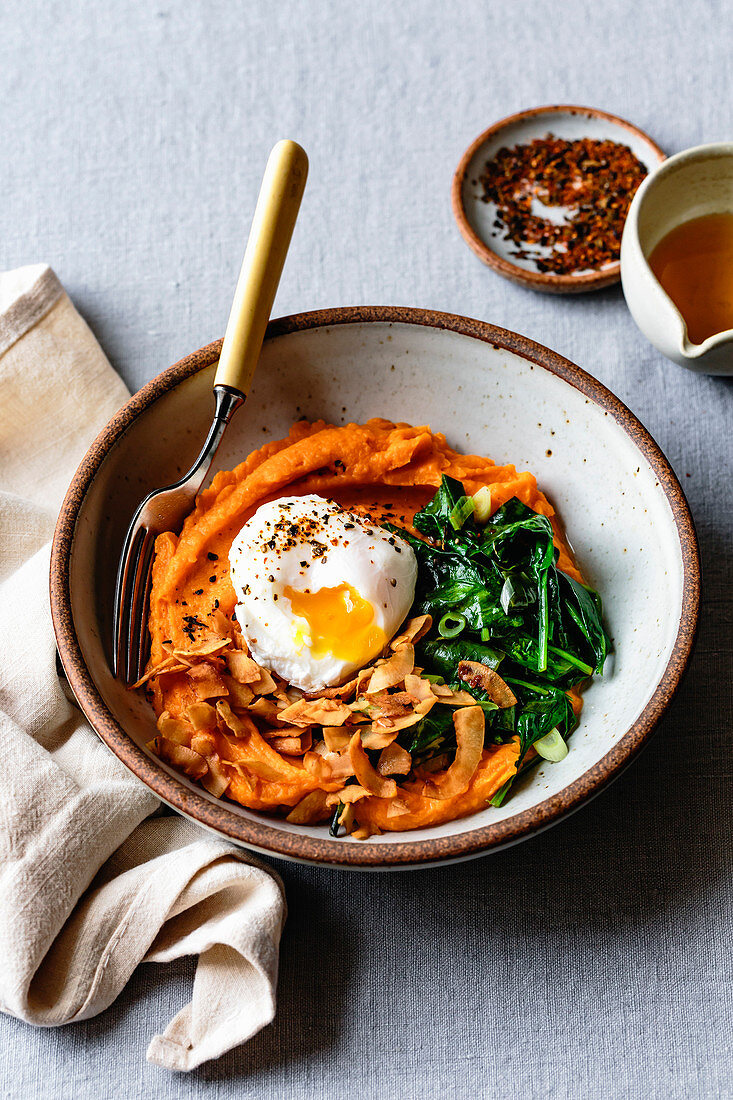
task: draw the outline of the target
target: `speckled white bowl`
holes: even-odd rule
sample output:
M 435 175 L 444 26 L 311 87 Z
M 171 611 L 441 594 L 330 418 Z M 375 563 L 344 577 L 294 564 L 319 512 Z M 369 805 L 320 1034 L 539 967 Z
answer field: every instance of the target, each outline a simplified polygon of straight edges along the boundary
M 290 825 L 213 797 L 147 754 L 144 746 L 154 733 L 154 717 L 145 700 L 113 680 L 108 663 L 113 584 L 122 538 L 135 505 L 151 488 L 174 480 L 195 455 L 210 421 L 212 376 L 220 345 L 212 344 L 170 368 L 133 397 L 96 440 L 73 481 L 60 516 L 52 557 L 52 606 L 60 655 L 76 696 L 100 738 L 169 805 L 219 833 L 265 853 L 319 863 L 370 868 L 418 866 L 468 857 L 526 837 L 570 812 L 608 783 L 640 749 L 676 690 L 693 644 L 699 596 L 699 566 L 693 525 L 682 490 L 660 450 L 632 414 L 597 381 L 556 354 L 517 335 L 481 322 L 426 311 L 378 308 L 328 310 L 285 319 L 271 324 L 251 396 L 228 430 L 217 464 L 229 469 L 266 439 L 282 437 L 296 417 L 325 418 L 337 424 L 383 415 L 444 431 L 453 446 L 532 470 L 564 520 L 583 571 L 602 594 L 616 653 L 607 675 L 589 688 L 580 725 L 565 761 L 532 770 L 504 805 L 431 829 L 383 835 L 367 842 L 329 839 L 326 829 Z

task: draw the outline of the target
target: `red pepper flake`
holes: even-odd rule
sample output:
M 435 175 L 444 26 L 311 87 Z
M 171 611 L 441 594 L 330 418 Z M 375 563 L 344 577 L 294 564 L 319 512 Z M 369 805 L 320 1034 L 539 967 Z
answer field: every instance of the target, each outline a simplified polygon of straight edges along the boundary
M 538 271 L 560 275 L 598 269 L 619 260 L 621 236 L 631 200 L 648 171 L 628 146 L 608 140 L 581 139 L 573 141 L 557 138 L 549 132 L 546 137 L 512 148 L 502 147 L 485 167 L 478 181 L 483 188 L 482 201 L 494 203 L 497 209 L 493 235 L 510 241 L 518 248 L 512 255 L 533 262 Z M 538 203 L 550 208 L 565 208 L 568 216 L 560 222 L 541 215 Z M 547 254 L 538 255 L 526 248 L 527 244 L 545 246 Z

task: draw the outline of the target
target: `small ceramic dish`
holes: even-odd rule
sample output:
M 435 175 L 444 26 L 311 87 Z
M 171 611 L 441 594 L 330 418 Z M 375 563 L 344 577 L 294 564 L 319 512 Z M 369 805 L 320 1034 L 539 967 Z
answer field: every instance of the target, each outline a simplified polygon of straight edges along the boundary
M 496 123 L 477 138 L 465 152 L 454 175 L 451 196 L 452 208 L 462 236 L 480 259 L 504 277 L 533 289 L 553 293 L 577 293 L 600 289 L 619 281 L 620 265 L 617 260 L 599 269 L 570 274 L 556 274 L 539 271 L 532 259 L 516 256 L 517 246 L 513 241 L 504 239 L 504 231 L 495 225 L 497 212 L 495 204 L 482 200 L 483 189 L 479 179 L 487 163 L 493 159 L 501 148 L 510 148 L 552 135 L 569 141 L 581 139 L 608 140 L 628 146 L 649 172 L 664 160 L 665 154 L 644 132 L 625 120 L 596 109 L 569 105 L 540 107 L 517 113 Z M 536 246 L 527 245 L 523 250 L 532 251 Z
M 719 375 L 733 375 L 733 330 L 722 331 L 697 344 L 690 341 L 684 319 L 649 267 L 649 258 L 657 245 L 672 229 L 691 219 L 717 213 L 733 213 L 733 143 L 712 143 L 690 148 L 671 157 L 643 182 L 632 203 L 623 234 L 621 252 L 621 277 L 627 304 L 638 327 L 656 348 L 672 361 L 693 371 Z
M 169 368 L 134 396 L 99 435 L 76 473 L 61 510 L 51 557 L 51 604 L 60 657 L 76 698 L 98 735 L 133 772 L 170 806 L 220 835 L 266 854 L 327 865 L 373 869 L 417 867 L 474 856 L 526 838 L 572 812 L 611 781 L 642 747 L 673 696 L 692 649 L 699 599 L 699 565 L 694 528 L 681 487 L 657 445 L 627 408 L 596 380 L 552 351 L 493 325 L 445 314 L 402 308 L 335 308 L 271 322 L 250 396 L 228 429 L 215 465 L 230 470 L 263 441 L 284 437 L 296 417 L 323 418 L 337 424 L 383 415 L 444 431 L 453 446 L 534 471 L 562 517 L 588 579 L 603 595 L 607 625 L 615 644 L 614 669 L 587 689 L 581 722 L 564 761 L 531 770 L 504 804 L 437 827 L 358 840 L 330 838 L 326 827 L 298 826 L 214 797 L 147 753 L 145 745 L 155 734 L 155 716 L 141 693 L 126 690 L 110 672 L 111 622 L 116 565 L 129 520 L 140 499 L 154 486 L 170 482 L 191 464 L 210 423 L 212 379 L 221 344 L 211 344 Z

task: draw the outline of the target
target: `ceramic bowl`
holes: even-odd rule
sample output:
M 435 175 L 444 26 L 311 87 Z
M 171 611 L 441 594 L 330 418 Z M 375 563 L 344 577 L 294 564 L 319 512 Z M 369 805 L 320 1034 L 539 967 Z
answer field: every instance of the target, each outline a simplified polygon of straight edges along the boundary
M 465 152 L 454 175 L 451 198 L 453 211 L 462 236 L 483 262 L 508 279 L 536 290 L 554 293 L 577 293 L 600 289 L 619 281 L 620 262 L 609 263 L 600 269 L 574 274 L 543 273 L 537 270 L 532 260 L 517 257 L 515 243 L 503 240 L 503 231 L 494 226 L 496 206 L 481 199 L 482 189 L 478 181 L 487 162 L 493 159 L 502 147 L 512 147 L 546 137 L 548 133 L 566 140 L 592 139 L 613 141 L 628 146 L 650 172 L 664 160 L 664 153 L 644 132 L 621 118 L 592 108 L 566 105 L 540 107 L 515 114 L 498 122 L 479 136 Z
M 671 360 L 694 371 L 720 375 L 733 375 L 733 329 L 714 335 L 698 345 L 689 340 L 684 318 L 655 277 L 649 265 L 649 257 L 664 236 L 683 222 L 714 213 L 733 213 L 733 143 L 715 143 L 695 147 L 672 156 L 642 183 L 631 205 L 622 238 L 621 259 L 622 284 L 628 306 L 637 325 L 655 347 Z
M 594 378 L 550 350 L 490 324 L 423 310 L 373 307 L 336 309 L 298 315 L 271 323 L 250 397 L 227 431 L 216 465 L 229 469 L 267 439 L 283 437 L 296 417 L 323 417 L 336 424 L 383 415 L 444 431 L 453 446 L 532 470 L 560 512 L 588 580 L 601 591 L 616 650 L 613 671 L 588 689 L 582 720 L 565 761 L 533 770 L 505 804 L 438 827 L 375 837 L 366 842 L 329 838 L 325 827 L 295 826 L 213 797 L 146 753 L 144 746 L 154 734 L 154 716 L 144 698 L 113 679 L 108 662 L 114 578 L 123 535 L 137 503 L 151 488 L 174 481 L 193 459 L 210 423 L 212 377 L 221 344 L 210 344 L 165 371 L 137 393 L 98 436 L 76 474 L 61 510 L 52 553 L 51 600 L 59 651 L 71 688 L 95 730 L 112 751 L 166 803 L 214 832 L 266 854 L 331 865 L 368 868 L 416 867 L 473 856 L 518 841 L 557 821 L 602 789 L 640 750 L 674 694 L 691 651 L 698 610 L 699 568 L 694 528 L 682 490 L 659 448 L 629 410 Z

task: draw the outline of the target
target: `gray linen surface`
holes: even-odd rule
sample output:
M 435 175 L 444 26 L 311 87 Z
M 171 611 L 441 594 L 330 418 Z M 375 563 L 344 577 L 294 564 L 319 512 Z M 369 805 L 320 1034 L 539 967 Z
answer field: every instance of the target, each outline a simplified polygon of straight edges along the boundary
M 541 837 L 481 861 L 425 873 L 362 876 L 281 865 L 291 911 L 283 942 L 278 1016 L 273 1026 L 220 1062 L 178 1079 L 141 1061 L 151 1022 L 165 1022 L 186 1000 L 194 961 L 139 968 L 120 1000 L 100 1017 L 65 1029 L 37 1031 L 1 1017 L 0 1095 L 10 1098 L 149 1097 L 293 1098 L 534 1097 L 686 1098 L 731 1096 L 731 975 L 731 555 L 733 390 L 729 381 L 694 376 L 664 361 L 637 332 L 618 288 L 580 299 L 541 297 L 508 284 L 480 265 L 457 234 L 448 200 L 451 173 L 468 141 L 495 119 L 524 107 L 553 101 L 585 103 L 611 110 L 644 126 L 667 151 L 733 136 L 733 10 L 728 0 L 609 0 L 529 0 L 379 3 L 347 0 L 174 3 L 8 0 L 0 13 L 0 131 L 3 136 L 0 269 L 47 259 L 132 389 L 193 348 L 222 334 L 266 153 L 278 136 L 296 137 L 310 153 L 311 175 L 275 313 L 350 303 L 408 304 L 440 308 L 494 321 L 548 344 L 600 377 L 639 415 L 666 452 L 685 486 L 698 526 L 705 570 L 703 613 L 696 655 L 676 703 L 642 758 L 598 800 Z

